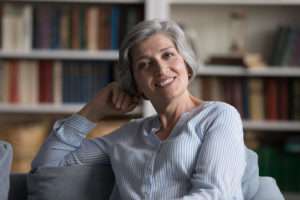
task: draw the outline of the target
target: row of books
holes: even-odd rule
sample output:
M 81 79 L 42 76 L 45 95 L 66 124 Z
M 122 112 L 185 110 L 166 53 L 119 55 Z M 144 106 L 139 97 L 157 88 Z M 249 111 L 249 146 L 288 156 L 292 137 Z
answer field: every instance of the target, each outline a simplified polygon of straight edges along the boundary
M 199 96 L 205 100 L 221 100 L 230 103 L 238 109 L 244 119 L 257 120 L 300 120 L 300 78 L 263 78 L 253 77 L 249 78 L 243 77 L 200 77 L 199 82 L 200 89 Z
M 271 54 L 269 61 L 269 64 L 275 66 L 300 66 L 300 28 L 298 27 L 286 26 L 280 26 L 277 30 L 274 39 L 273 46 Z
M 65 62 L 44 60 L 38 61 L 24 61 L 8 60 L 0 63 L 0 102 L 4 103 L 25 104 L 52 103 L 56 104 L 71 103 L 81 103 L 86 102 L 92 98 L 96 93 L 99 90 L 113 80 L 113 70 L 112 63 L 95 61 L 91 62 L 77 61 L 63 61 Z
M 66 4 L 17 4 L 7 3 L 5 4 L 0 4 L 0 13 L 2 49 L 7 50 L 18 50 L 45 49 L 86 49 L 90 50 L 109 49 L 118 49 L 122 39 L 129 29 L 144 18 L 144 10 L 142 5 L 128 4 L 130 5 L 106 4 L 95 5 L 93 4 L 82 4 L 78 5 Z

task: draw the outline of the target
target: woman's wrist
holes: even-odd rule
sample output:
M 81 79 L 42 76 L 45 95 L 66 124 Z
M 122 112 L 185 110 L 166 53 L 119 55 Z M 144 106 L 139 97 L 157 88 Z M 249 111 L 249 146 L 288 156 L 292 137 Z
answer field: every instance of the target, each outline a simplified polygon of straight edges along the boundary
M 77 114 L 78 114 L 86 118 L 90 121 L 96 123 L 98 123 L 104 116 L 104 115 L 88 105 L 84 106 Z

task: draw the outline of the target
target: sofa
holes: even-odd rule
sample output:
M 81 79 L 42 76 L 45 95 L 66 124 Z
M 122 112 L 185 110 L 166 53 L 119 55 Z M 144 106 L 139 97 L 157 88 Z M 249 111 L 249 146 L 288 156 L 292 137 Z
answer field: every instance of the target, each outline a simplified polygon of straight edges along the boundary
M 12 158 L 12 148 L 8 143 L 0 141 L 0 200 L 56 200 L 66 200 L 70 199 L 75 200 L 101 200 L 108 199 L 114 187 L 115 181 L 113 172 L 110 165 L 82 165 L 63 167 L 45 167 L 34 170 L 26 174 L 9 174 L 10 166 Z M 247 151 L 247 164 L 242 181 L 242 187 L 245 199 L 246 200 L 283 200 L 284 198 L 277 186 L 276 181 L 270 177 L 261 177 L 258 179 L 252 177 L 257 177 L 258 173 L 257 162 L 257 155 L 251 151 Z
M 44 169 L 36 173 L 22 174 L 10 174 L 10 187 L 8 200 L 24 200 L 28 199 L 33 200 L 65 200 L 69 199 L 76 200 L 102 200 L 109 199 L 109 197 L 114 185 L 114 176 L 110 166 L 75 166 L 77 167 L 55 168 L 50 168 Z M 285 200 L 278 188 L 274 179 L 270 177 L 260 177 L 258 191 L 250 198 L 245 198 L 245 200 Z

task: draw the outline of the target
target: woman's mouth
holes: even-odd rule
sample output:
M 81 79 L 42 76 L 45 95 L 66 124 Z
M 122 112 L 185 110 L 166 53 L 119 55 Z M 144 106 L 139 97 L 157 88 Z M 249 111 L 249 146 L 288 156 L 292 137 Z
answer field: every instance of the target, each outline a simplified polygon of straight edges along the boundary
M 155 86 L 161 88 L 165 87 L 171 84 L 176 78 L 177 77 L 169 77 L 171 78 L 164 79 L 156 83 Z

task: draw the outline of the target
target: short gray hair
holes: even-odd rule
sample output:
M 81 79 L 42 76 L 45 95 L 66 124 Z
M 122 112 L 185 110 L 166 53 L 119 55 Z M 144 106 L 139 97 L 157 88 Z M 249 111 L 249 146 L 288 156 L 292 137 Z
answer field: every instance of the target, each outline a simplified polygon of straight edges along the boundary
M 189 44 L 183 31 L 179 26 L 179 25 L 172 21 L 163 21 L 156 19 L 152 20 L 146 20 L 139 23 L 135 26 L 132 29 L 125 37 L 121 45 L 119 52 L 119 59 L 118 66 L 117 70 L 118 80 L 122 89 L 133 96 L 137 95 L 137 89 L 133 74 L 132 67 L 132 63 L 131 52 L 133 47 L 140 42 L 144 40 L 157 33 L 162 33 L 172 40 L 179 53 L 181 54 L 184 60 L 191 72 L 191 76 L 189 80 L 191 81 L 195 76 L 198 68 L 198 64 L 193 50 Z

